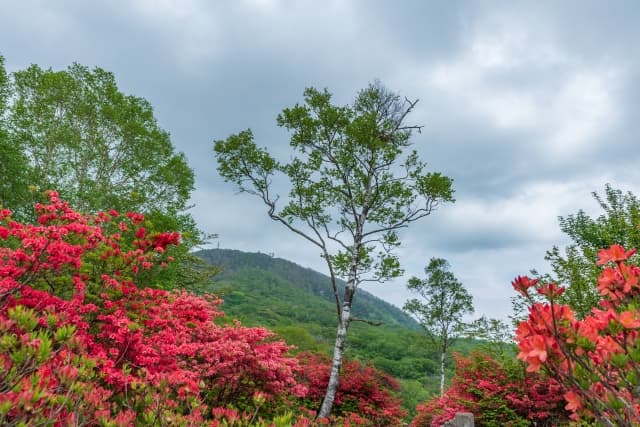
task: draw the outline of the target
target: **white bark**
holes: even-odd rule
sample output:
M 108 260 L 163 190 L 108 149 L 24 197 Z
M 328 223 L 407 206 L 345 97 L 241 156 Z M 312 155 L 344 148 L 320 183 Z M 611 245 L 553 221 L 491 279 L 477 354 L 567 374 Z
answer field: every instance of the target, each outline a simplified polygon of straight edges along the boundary
M 334 347 L 333 359 L 329 381 L 327 388 L 318 416 L 319 418 L 326 417 L 330 415 L 337 391 L 339 386 L 340 378 L 340 372 L 343 359 L 345 339 L 347 334 L 347 328 L 350 318 L 350 305 L 345 302 L 343 305 L 340 324 L 338 326 L 336 339 Z
M 441 398 L 444 394 L 445 374 L 445 352 L 443 351 L 440 356 L 440 392 Z
M 350 311 L 353 299 L 357 286 L 358 254 L 358 245 L 353 245 L 351 257 L 352 256 L 348 280 L 345 290 L 340 320 L 338 325 L 330 376 L 325 395 L 320 410 L 318 414 L 318 418 L 328 417 L 331 413 L 336 394 L 339 387 L 340 377 L 340 373 L 344 352 L 344 346 L 350 319 Z

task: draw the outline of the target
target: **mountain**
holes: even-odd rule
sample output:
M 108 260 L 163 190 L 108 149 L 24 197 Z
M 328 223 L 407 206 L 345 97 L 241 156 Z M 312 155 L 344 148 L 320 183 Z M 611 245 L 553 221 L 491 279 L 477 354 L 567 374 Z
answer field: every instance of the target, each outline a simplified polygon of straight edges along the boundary
M 202 250 L 196 254 L 209 263 L 221 267 L 222 271 L 215 279 L 211 290 L 214 294 L 216 290 L 226 292 L 226 306 L 234 312 L 233 304 L 241 303 L 238 293 L 243 286 L 251 283 L 254 287 L 249 289 L 254 296 L 267 296 L 279 299 L 278 303 L 270 307 L 261 307 L 261 311 L 266 317 L 262 323 L 268 322 L 274 317 L 283 321 L 282 317 L 300 321 L 314 321 L 325 326 L 336 326 L 335 303 L 329 277 L 313 270 L 283 259 L 260 253 L 249 253 L 236 250 L 223 249 Z M 398 326 L 416 330 L 420 327 L 415 320 L 398 308 L 376 297 L 363 289 L 359 289 L 355 297 L 352 312 L 354 317 L 375 322 L 380 322 L 388 326 Z M 342 291 L 345 285 L 344 281 L 338 279 L 338 286 Z
M 207 291 L 223 298 L 222 310 L 231 318 L 240 320 L 246 326 L 264 326 L 274 331 L 288 343 L 296 346 L 298 350 L 319 352 L 330 355 L 333 349 L 337 323 L 336 309 L 329 278 L 325 275 L 286 260 L 259 253 L 251 253 L 226 249 L 199 250 L 196 254 L 208 263 L 222 268 L 222 272 L 216 275 Z M 406 409 L 413 411 L 417 403 L 436 393 L 439 386 L 439 373 L 438 356 L 416 322 L 399 309 L 360 288 L 354 298 L 353 315 L 357 318 L 382 323 L 379 327 L 356 321 L 351 323 L 345 350 L 346 357 L 369 363 L 399 379 L 402 385 L 402 397 Z M 453 350 L 467 353 L 471 344 L 466 340 L 459 340 Z M 344 288 L 344 281 L 339 281 L 340 288 Z

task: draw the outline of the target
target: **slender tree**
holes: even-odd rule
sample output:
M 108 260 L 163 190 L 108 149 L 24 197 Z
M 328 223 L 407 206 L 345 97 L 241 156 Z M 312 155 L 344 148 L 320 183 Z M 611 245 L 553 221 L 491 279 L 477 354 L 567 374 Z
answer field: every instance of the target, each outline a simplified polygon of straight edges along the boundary
M 326 262 L 335 298 L 338 325 L 328 386 L 318 416 L 325 417 L 330 414 L 338 387 L 347 331 L 352 320 L 351 309 L 355 294 L 360 284 L 366 281 L 383 282 L 402 273 L 394 248 L 400 246 L 399 230 L 428 215 L 441 203 L 453 201 L 452 179 L 437 173 L 425 172 L 426 165 L 418 157 L 416 150 L 409 151 L 411 133 L 421 127 L 406 124 L 407 117 L 418 101 L 403 100 L 376 82 L 360 92 L 351 106 L 337 106 L 331 103 L 331 95 L 327 90 L 305 89 L 304 104 L 285 109 L 277 118 L 277 123 L 291 132 L 290 146 L 298 154 L 287 163 L 280 163 L 264 149 L 256 147 L 251 131 L 247 130 L 215 142 L 214 149 L 218 163 L 218 171 L 224 179 L 237 185 L 240 191 L 256 196 L 265 203 L 269 217 L 316 247 Z M 288 197 L 282 197 L 274 186 L 275 176 L 283 176 L 289 184 Z M 339 290 L 336 281 L 338 277 L 346 279 L 345 289 Z
M 418 294 L 421 299 L 412 299 L 406 302 L 403 308 L 417 319 L 440 355 L 440 389 L 441 397 L 444 393 L 445 373 L 445 365 L 447 353 L 454 340 L 462 334 L 465 325 L 461 317 L 474 312 L 471 296 L 460 282 L 449 269 L 449 265 L 446 260 L 433 257 L 425 268 L 426 278 L 423 280 L 412 276 L 407 285 L 408 289 Z

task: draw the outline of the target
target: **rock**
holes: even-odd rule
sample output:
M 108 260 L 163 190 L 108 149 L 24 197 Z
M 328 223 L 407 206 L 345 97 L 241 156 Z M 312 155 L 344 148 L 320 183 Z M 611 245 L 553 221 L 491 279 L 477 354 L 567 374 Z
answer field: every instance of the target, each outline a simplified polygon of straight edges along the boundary
M 455 418 L 443 424 L 443 427 L 474 427 L 474 415 L 471 413 L 466 413 L 460 412 L 456 414 Z

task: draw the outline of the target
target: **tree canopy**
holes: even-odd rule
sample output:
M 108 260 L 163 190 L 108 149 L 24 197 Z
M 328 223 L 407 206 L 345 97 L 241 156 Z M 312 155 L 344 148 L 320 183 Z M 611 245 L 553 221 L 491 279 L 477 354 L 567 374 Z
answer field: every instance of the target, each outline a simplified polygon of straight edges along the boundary
M 10 142 L 24 153 L 28 159 L 30 184 L 41 190 L 56 189 L 74 206 L 87 211 L 103 210 L 109 207 L 118 210 L 177 212 L 185 208 L 194 184 L 194 176 L 183 154 L 175 151 L 168 133 L 159 127 L 150 104 L 145 99 L 122 93 L 118 88 L 113 74 L 100 68 L 91 69 L 76 63 L 62 71 L 44 70 L 36 65 L 13 74 L 13 95 L 9 113 Z
M 210 277 L 207 269 L 188 251 L 204 239 L 188 210 L 189 196 L 194 187 L 194 174 L 183 153 L 177 152 L 168 133 L 159 126 L 150 103 L 146 99 L 121 92 L 112 73 L 97 67 L 92 69 L 76 63 L 61 72 L 32 65 L 26 69 L 7 74 L 0 56 L 0 171 L 4 178 L 0 184 L 0 206 L 11 208 L 15 219 L 35 221 L 34 202 L 42 201 L 46 190 L 55 190 L 76 209 L 89 213 L 112 210 L 123 212 L 139 212 L 145 214 L 145 227 L 149 232 L 180 231 L 184 245 L 170 249 L 175 257 L 181 260 L 162 272 L 158 285 L 163 287 L 186 286 L 200 286 Z
M 420 299 L 415 298 L 406 302 L 403 308 L 417 319 L 429 338 L 440 353 L 440 365 L 441 381 L 440 388 L 441 396 L 444 392 L 445 359 L 448 350 L 456 338 L 462 334 L 464 325 L 461 317 L 474 312 L 472 297 L 451 271 L 449 264 L 446 260 L 439 258 L 432 258 L 425 268 L 426 279 L 413 277 L 409 280 L 407 286 L 409 290 L 419 295 Z
M 600 215 L 594 218 L 582 210 L 568 216 L 559 218 L 561 230 L 571 239 L 571 243 L 565 248 L 564 253 L 556 246 L 546 253 L 546 258 L 550 263 L 554 274 L 550 279 L 567 287 L 561 298 L 562 302 L 570 305 L 581 318 L 590 313 L 592 308 L 598 304 L 600 296 L 595 285 L 602 268 L 595 263 L 599 250 L 615 244 L 631 248 L 640 248 L 640 200 L 630 192 L 625 193 L 606 184 L 604 195 L 593 192 L 593 196 L 603 211 Z
M 27 160 L 20 147 L 12 142 L 9 137 L 9 112 L 8 108 L 11 95 L 11 81 L 4 67 L 4 58 L 0 55 L 0 174 L 3 178 L 0 181 L 0 206 L 12 206 L 17 213 L 31 209 L 30 203 L 29 192 L 27 186 Z

